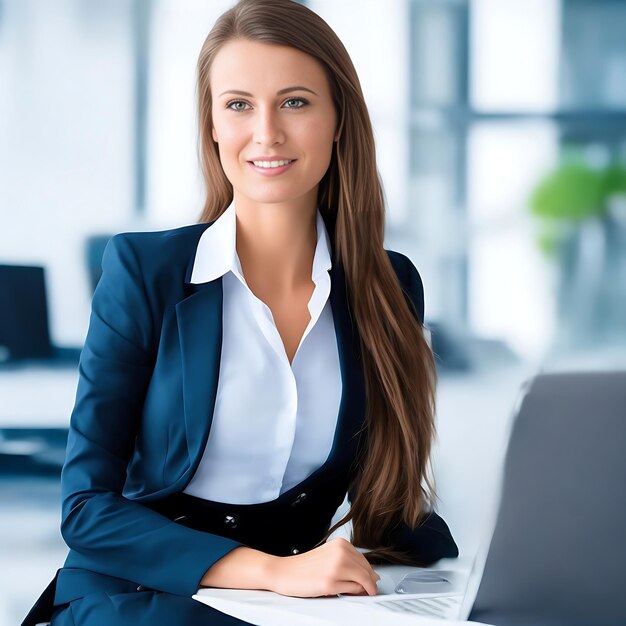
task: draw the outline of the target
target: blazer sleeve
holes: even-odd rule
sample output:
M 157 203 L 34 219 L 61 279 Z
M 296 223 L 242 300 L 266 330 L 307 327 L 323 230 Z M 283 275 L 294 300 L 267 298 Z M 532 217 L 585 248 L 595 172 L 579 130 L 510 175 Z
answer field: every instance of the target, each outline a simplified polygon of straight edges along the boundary
M 71 415 L 65 463 L 62 472 L 62 536 L 71 550 L 71 566 L 133 581 L 148 588 L 183 595 L 194 594 L 206 570 L 224 555 L 242 544 L 224 537 L 194 530 L 178 524 L 142 504 L 129 500 L 122 495 L 128 464 L 132 454 L 145 394 L 153 369 L 153 333 L 159 334 L 154 325 L 138 259 L 128 237 L 122 234 L 113 237 L 107 245 L 103 256 L 101 277 L 93 296 L 89 328 L 79 364 L 79 379 L 75 404 Z
M 424 514 L 414 529 L 403 522 L 399 521 L 386 531 L 386 541 L 388 546 L 407 553 L 417 566 L 427 566 L 443 558 L 457 558 L 459 553 L 458 548 L 445 521 L 433 510 Z M 424 314 L 424 293 L 422 281 L 418 271 L 411 261 L 406 256 L 395 253 L 402 258 L 404 270 L 399 276 L 401 285 L 409 303 L 419 321 L 423 326 Z M 356 494 L 354 490 L 349 490 L 348 499 L 351 505 Z

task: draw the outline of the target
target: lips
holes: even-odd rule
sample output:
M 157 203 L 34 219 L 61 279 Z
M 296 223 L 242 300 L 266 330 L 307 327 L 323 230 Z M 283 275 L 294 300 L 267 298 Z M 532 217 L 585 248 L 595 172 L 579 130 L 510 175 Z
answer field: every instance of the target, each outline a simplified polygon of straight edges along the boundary
M 290 157 L 280 155 L 276 155 L 274 156 L 256 156 L 248 160 L 248 162 L 259 161 L 278 161 L 285 160 L 293 161 L 297 160 Z

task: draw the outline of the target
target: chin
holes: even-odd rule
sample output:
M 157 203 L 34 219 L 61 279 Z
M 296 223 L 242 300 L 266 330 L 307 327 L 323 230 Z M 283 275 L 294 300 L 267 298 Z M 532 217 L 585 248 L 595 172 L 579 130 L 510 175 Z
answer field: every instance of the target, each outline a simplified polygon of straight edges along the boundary
M 249 201 L 261 204 L 276 204 L 294 201 L 302 194 L 296 193 L 283 193 L 275 192 L 273 193 L 241 193 L 240 195 L 246 197 Z

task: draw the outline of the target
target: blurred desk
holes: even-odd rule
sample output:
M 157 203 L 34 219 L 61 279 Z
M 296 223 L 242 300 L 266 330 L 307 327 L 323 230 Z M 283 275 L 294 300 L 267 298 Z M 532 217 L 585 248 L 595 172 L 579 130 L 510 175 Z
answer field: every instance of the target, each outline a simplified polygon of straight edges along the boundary
M 0 475 L 9 476 L 25 475 L 54 476 L 59 474 L 64 459 L 70 416 L 73 408 L 78 380 L 78 367 L 50 367 L 43 365 L 0 369 Z
M 44 428 L 68 428 L 70 415 L 73 408 L 78 380 L 78 372 L 76 367 L 50 368 L 43 366 L 34 366 L 26 368 L 4 369 L 0 370 L 0 429 L 11 428 Z

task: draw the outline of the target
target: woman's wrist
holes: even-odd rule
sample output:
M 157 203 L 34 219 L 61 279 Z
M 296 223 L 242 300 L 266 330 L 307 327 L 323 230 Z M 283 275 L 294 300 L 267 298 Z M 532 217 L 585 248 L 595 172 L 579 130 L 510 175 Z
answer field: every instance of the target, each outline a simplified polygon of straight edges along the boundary
M 239 589 L 250 589 L 271 590 L 272 582 L 277 562 L 281 558 L 246 546 L 239 546 L 214 563 L 203 576 L 200 582 L 200 586 Z

